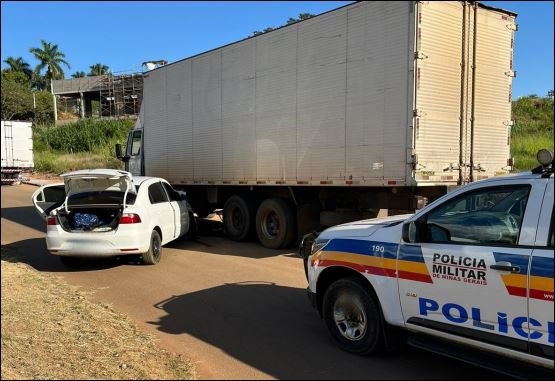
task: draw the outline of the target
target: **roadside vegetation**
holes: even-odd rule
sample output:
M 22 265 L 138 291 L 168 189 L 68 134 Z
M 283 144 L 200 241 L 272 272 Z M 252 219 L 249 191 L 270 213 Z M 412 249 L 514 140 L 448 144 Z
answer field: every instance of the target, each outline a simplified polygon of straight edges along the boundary
M 116 143 L 125 143 L 129 131 L 134 126 L 134 121 L 130 119 L 112 120 L 104 120 L 84 119 L 79 121 L 57 126 L 34 126 L 33 133 L 33 144 L 35 168 L 35 172 L 58 174 L 68 171 L 91 168 L 104 168 L 123 169 L 122 162 L 115 157 L 114 147 Z
M 511 148 L 511 154 L 515 159 L 515 170 L 520 171 L 529 170 L 537 165 L 536 154 L 539 149 L 545 148 L 554 150 L 554 107 L 553 98 L 547 97 L 539 97 L 532 95 L 526 97 L 522 97 L 512 103 L 512 117 L 515 125 L 512 127 Z
M 195 379 L 194 368 L 190 362 L 161 348 L 152 336 L 144 333 L 128 318 L 112 309 L 109 305 L 90 302 L 90 293 L 68 284 L 58 276 L 41 274 L 16 258 L 13 250 L 2 247 L 1 274 L 1 303 L 2 307 L 1 322 L 1 378 L 10 380 L 55 379 L 77 380 L 96 379 Z

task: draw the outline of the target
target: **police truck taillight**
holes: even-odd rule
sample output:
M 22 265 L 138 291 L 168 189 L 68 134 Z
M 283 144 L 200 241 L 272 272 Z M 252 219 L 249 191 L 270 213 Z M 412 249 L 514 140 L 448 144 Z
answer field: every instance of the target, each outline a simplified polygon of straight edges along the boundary
M 57 220 L 57 216 L 48 216 L 47 219 L 47 225 L 56 225 L 58 224 Z
M 125 213 L 120 217 L 119 222 L 121 224 L 128 224 L 141 223 L 141 220 L 139 214 Z

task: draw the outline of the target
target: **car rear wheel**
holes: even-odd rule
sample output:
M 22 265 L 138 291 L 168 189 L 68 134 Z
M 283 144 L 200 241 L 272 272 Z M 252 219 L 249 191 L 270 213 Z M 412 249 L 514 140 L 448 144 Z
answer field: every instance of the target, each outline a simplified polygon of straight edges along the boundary
M 368 291 L 354 279 L 346 278 L 334 282 L 326 291 L 323 302 L 323 317 L 331 335 L 342 349 L 348 352 L 364 355 L 379 353 L 383 348 L 383 330 L 380 310 L 375 301 Z
M 143 262 L 148 265 L 154 265 L 160 262 L 161 256 L 161 239 L 159 234 L 156 230 L 152 230 L 150 241 L 150 246 L 148 251 L 142 255 Z

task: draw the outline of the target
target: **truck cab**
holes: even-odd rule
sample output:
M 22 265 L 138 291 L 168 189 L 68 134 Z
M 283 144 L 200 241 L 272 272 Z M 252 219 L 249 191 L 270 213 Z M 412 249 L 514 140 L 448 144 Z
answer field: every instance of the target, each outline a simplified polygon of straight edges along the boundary
M 133 175 L 138 176 L 144 176 L 144 157 L 142 148 L 142 128 L 134 128 L 129 134 L 125 148 L 125 152 L 122 152 L 122 147 L 120 144 L 116 144 L 116 157 L 124 162 L 124 169 Z

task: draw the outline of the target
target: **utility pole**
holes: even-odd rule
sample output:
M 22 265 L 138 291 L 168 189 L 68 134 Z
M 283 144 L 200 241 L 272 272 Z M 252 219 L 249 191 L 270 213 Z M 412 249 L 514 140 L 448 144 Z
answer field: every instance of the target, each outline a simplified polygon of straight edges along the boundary
M 51 84 L 50 82 L 51 87 L 51 91 L 53 100 L 54 114 L 54 124 L 56 124 L 57 120 L 57 107 L 56 96 L 54 93 L 53 81 L 51 78 Z
M 32 92 L 33 98 L 33 118 L 35 124 L 37 119 L 36 116 L 36 96 L 34 91 Z

